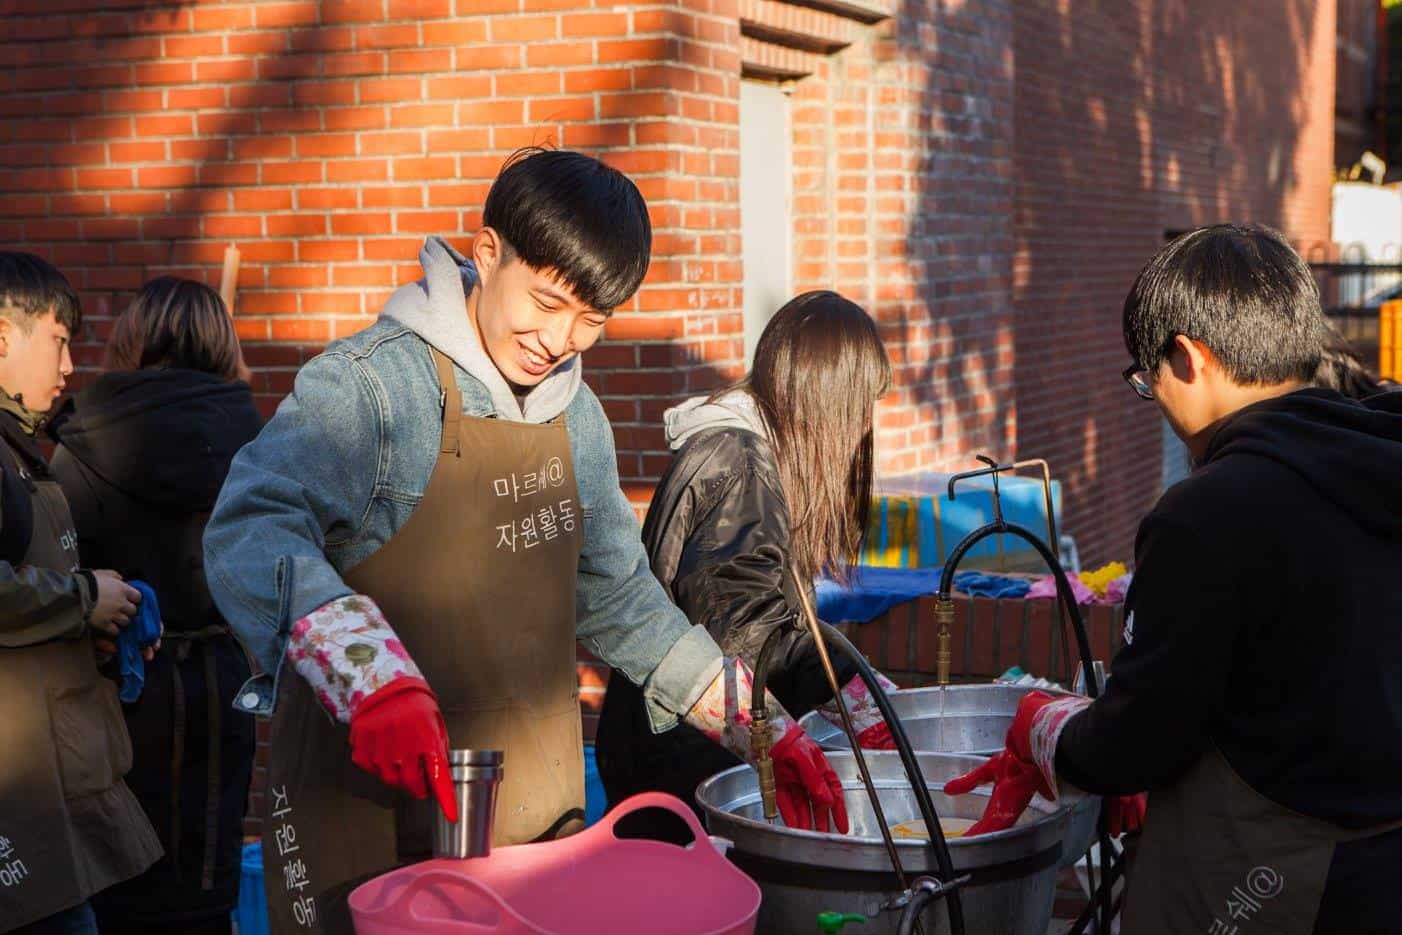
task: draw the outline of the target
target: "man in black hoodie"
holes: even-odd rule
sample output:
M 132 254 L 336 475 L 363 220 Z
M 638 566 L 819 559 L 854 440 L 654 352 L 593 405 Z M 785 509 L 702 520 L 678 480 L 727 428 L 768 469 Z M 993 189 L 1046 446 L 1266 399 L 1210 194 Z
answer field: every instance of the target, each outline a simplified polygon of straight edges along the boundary
M 1395 934 L 1402 930 L 1402 586 L 1402 392 L 1358 402 L 1310 385 L 1322 353 L 1325 329 L 1316 286 L 1307 267 L 1278 234 L 1262 228 L 1221 225 L 1190 232 L 1171 243 L 1142 270 L 1124 305 L 1124 337 L 1134 362 L 1123 375 L 1141 397 L 1155 401 L 1196 459 L 1195 473 L 1165 494 L 1140 526 L 1127 629 L 1131 641 L 1116 658 L 1105 693 L 1095 701 L 1034 693 L 1023 700 L 1003 753 L 950 791 L 995 777 L 994 804 L 1014 817 L 1034 790 L 1055 799 L 1058 780 L 1101 795 L 1149 790 L 1148 817 L 1130 876 L 1124 923 L 1128 933 Z

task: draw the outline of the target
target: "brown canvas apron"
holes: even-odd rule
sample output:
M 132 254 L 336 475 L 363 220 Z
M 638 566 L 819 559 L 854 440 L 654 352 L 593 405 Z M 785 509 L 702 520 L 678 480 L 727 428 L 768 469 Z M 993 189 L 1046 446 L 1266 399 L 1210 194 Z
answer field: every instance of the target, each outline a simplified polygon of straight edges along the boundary
M 1122 932 L 1133 935 L 1312 935 L 1336 844 L 1387 832 L 1398 824 L 1355 832 L 1290 811 L 1259 794 L 1237 775 L 1220 752 L 1213 747 L 1177 784 L 1151 793 L 1144 830 L 1129 875 Z
M 344 576 L 348 586 L 374 599 L 439 698 L 452 748 L 497 748 L 506 752 L 493 837 L 500 846 L 569 834 L 582 827 L 584 795 L 581 729 L 575 668 L 575 587 L 584 524 L 564 421 L 540 425 L 462 416 L 461 399 L 451 363 L 432 351 L 444 402 L 442 445 L 427 491 L 408 521 L 383 547 Z M 389 789 L 351 763 L 347 729 L 323 713 L 306 682 L 289 669 L 281 677 L 274 723 L 263 836 L 265 879 L 273 933 L 311 932 L 352 933 L 345 897 L 356 885 L 407 861 L 428 856 L 433 808 Z
M 98 891 L 141 873 L 161 856 L 161 846 L 142 809 L 121 778 L 131 767 L 132 751 L 114 685 L 97 671 L 91 636 L 75 639 L 59 639 L 33 646 L 0 650 L 0 808 L 0 933 L 79 904 Z M 66 500 L 55 480 L 35 476 L 1 439 L 0 456 L 8 459 L 30 491 L 33 508 L 33 536 L 22 564 L 70 572 L 78 566 L 77 539 Z

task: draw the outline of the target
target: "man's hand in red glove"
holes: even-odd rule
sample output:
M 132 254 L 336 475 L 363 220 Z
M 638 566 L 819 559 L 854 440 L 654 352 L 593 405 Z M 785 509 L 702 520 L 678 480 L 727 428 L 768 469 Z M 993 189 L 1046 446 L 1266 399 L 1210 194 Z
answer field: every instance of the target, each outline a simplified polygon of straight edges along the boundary
M 350 741 L 353 763 L 389 786 L 403 790 L 420 800 L 432 794 L 448 821 L 457 822 L 458 813 L 448 760 L 448 739 L 445 723 L 433 693 L 424 680 L 415 678 L 400 678 L 375 691 L 356 706 L 350 718 Z
M 1106 812 L 1108 831 L 1113 836 L 1139 831 L 1142 827 L 1146 816 L 1147 806 L 1147 794 L 1141 793 L 1136 795 L 1108 797 L 1103 801 Z
M 981 819 L 966 832 L 966 836 L 1002 830 L 1013 825 L 1030 802 L 1033 795 L 1039 792 L 1050 801 L 1056 801 L 1055 746 L 1064 723 L 1090 703 L 1091 699 L 1072 695 L 1055 696 L 1041 691 L 1032 691 L 1022 698 L 1005 739 L 1005 749 L 988 761 L 967 774 L 945 783 L 944 792 L 953 795 L 964 794 L 987 782 L 995 783 L 992 795 Z
M 962 795 L 988 782 L 994 783 L 990 800 L 980 819 L 965 832 L 965 837 L 1003 830 L 1014 825 L 1037 792 L 1045 793 L 1043 780 L 1037 767 L 1029 761 L 1021 760 L 1009 751 L 1003 750 L 972 771 L 945 784 L 944 792 L 949 795 Z
M 793 724 L 771 750 L 777 790 L 777 800 L 781 815 L 786 825 L 792 828 L 825 832 L 834 829 L 845 835 L 849 828 L 841 782 L 832 769 L 821 749 L 797 724 Z

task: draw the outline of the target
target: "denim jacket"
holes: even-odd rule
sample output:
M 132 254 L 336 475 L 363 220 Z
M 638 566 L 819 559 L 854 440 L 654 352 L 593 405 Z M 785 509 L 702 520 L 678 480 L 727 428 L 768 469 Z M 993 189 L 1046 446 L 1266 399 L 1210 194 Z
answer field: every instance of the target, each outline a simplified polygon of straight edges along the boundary
M 561 367 L 519 403 L 486 357 L 466 316 L 465 295 L 476 283 L 472 265 L 441 239 L 429 238 L 420 254 L 426 278 L 395 292 L 376 324 L 333 344 L 299 371 L 293 390 L 258 437 L 237 454 L 204 535 L 206 571 L 215 602 L 260 669 L 235 699 L 235 709 L 262 714 L 272 712 L 289 632 L 294 622 L 325 604 L 353 593 L 341 576 L 378 550 L 404 525 L 425 493 L 437 456 L 441 428 L 440 391 L 429 348 L 430 343 L 453 360 L 466 415 L 543 422 L 564 412 L 580 494 L 584 539 L 577 579 L 577 636 L 589 650 L 642 687 L 653 730 L 667 730 L 689 709 L 720 670 L 721 652 L 704 628 L 692 627 L 652 576 L 632 508 L 620 489 L 611 428 L 599 400 L 580 379 L 578 358 Z

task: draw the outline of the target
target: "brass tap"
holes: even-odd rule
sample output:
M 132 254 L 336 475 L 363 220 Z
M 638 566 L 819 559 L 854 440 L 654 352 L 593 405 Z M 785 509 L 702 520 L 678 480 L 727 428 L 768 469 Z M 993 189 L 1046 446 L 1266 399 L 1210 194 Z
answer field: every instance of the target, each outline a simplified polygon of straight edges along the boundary
M 941 686 L 947 686 L 950 680 L 951 660 L 951 638 L 950 627 L 954 619 L 954 604 L 952 600 L 936 597 L 935 606 L 935 620 L 938 626 L 936 656 L 937 684 Z
M 772 825 L 779 816 L 777 802 L 777 791 L 773 761 L 770 753 L 772 746 L 771 728 L 766 714 L 760 714 L 752 717 L 750 732 L 751 749 L 758 777 L 758 782 L 765 820 Z

